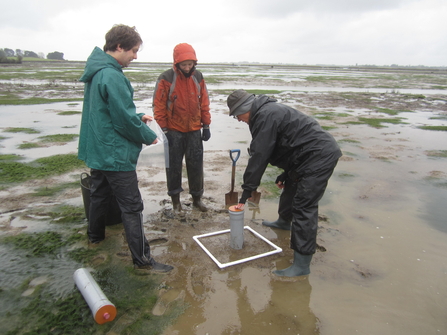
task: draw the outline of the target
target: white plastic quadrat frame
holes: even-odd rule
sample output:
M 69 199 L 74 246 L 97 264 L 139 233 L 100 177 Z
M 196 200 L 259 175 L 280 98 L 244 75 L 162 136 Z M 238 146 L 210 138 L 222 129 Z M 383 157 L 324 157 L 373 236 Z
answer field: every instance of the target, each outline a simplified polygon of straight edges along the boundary
M 245 228 L 275 249 L 274 250 L 253 256 L 238 260 L 226 263 L 220 263 L 212 254 L 199 240 L 201 238 L 227 233 L 231 231 L 231 229 L 228 229 L 220 231 L 193 236 L 193 238 L 198 244 L 205 252 L 221 269 L 227 267 L 256 259 L 267 256 L 282 252 L 282 249 L 271 242 L 248 226 L 244 226 L 244 230 Z

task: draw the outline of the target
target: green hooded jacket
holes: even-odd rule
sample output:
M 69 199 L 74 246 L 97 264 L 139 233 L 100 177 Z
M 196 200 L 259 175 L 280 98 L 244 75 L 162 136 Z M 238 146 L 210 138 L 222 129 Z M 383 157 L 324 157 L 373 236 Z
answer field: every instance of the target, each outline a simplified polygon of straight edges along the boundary
M 136 108 L 133 101 L 133 89 L 129 81 L 124 75 L 121 67 L 117 60 L 97 47 L 88 58 L 83 75 L 79 80 L 85 83 L 83 107 L 78 152 L 78 158 L 84 161 L 89 168 L 110 171 L 132 171 L 136 169 L 137 162 L 143 143 L 149 145 L 156 139 L 156 135 L 141 119 L 144 113 L 136 113 Z

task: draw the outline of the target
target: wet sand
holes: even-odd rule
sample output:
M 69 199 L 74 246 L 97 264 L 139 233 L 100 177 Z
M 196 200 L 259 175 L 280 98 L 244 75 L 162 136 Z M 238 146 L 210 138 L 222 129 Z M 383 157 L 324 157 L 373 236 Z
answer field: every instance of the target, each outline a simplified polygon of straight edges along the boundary
M 277 198 L 268 198 L 268 190 L 261 185 L 262 199 L 258 209 L 251 207 L 245 209 L 244 223 L 283 249 L 281 253 L 226 268 L 221 270 L 193 240 L 193 236 L 229 228 L 229 217 L 224 205 L 225 195 L 230 189 L 231 163 L 227 150 L 240 148 L 242 153 L 237 165 L 236 184 L 239 188 L 248 157 L 246 149 L 250 140 L 248 126 L 228 117 L 225 96 L 210 89 L 213 115 L 210 141 L 205 143 L 205 204 L 211 209 L 206 214 L 192 210 L 185 179 L 182 201 L 186 211 L 184 216 L 173 216 L 167 195 L 163 167 L 159 160 L 151 162 L 151 148 L 143 152 L 138 168 L 141 190 L 145 203 L 145 228 L 148 239 L 153 241 L 152 251 L 157 260 L 174 265 L 175 269 L 164 278 L 164 288 L 153 311 L 154 315 L 164 315 L 179 301 L 190 306 L 163 334 L 394 334 L 447 334 L 447 284 L 447 242 L 447 185 L 447 159 L 427 156 L 429 150 L 445 150 L 447 132 L 421 130 L 416 127 L 423 124 L 446 125 L 446 119 L 431 120 L 435 116 L 447 116 L 446 95 L 427 95 L 424 101 L 409 101 L 393 94 L 383 94 L 379 100 L 369 100 L 369 106 L 353 99 L 339 100 L 324 92 L 288 92 L 276 95 L 281 100 L 307 113 L 323 112 L 346 113 L 350 115 L 319 120 L 322 125 L 336 128 L 329 130 L 339 142 L 344 155 L 340 160 L 320 205 L 319 250 L 312 260 L 310 276 L 295 278 L 278 278 L 270 271 L 287 267 L 292 259 L 292 251 L 289 247 L 289 233 L 262 226 L 262 219 L 273 220 L 277 218 Z M 388 125 L 379 129 L 364 125 L 348 125 L 346 121 L 360 117 L 386 116 L 371 109 L 384 103 L 414 113 L 399 113 L 408 124 Z M 24 195 L 30 187 L 55 182 L 61 178 L 54 178 L 43 181 L 34 181 L 6 192 L 0 192 L 2 213 L 34 201 Z M 52 201 L 66 201 L 72 204 L 82 204 L 79 190 L 72 190 Z M 137 102 L 139 107 L 149 109 L 150 99 Z M 76 144 L 68 144 L 64 151 L 76 150 Z M 2 153 L 7 153 L 8 147 L 3 140 Z M 13 220 L 10 230 L 21 225 Z M 6 213 L 2 218 L 3 222 L 9 219 Z M 264 88 L 261 81 L 256 87 Z
M 421 139 L 426 131 L 404 126 L 395 126 L 379 129 L 363 126 L 342 127 L 332 132 L 337 139 L 356 139 L 359 143 L 341 145 L 345 155 L 340 161 L 321 202 L 320 213 L 324 219 L 320 224 L 318 243 L 322 248 L 313 258 L 310 275 L 306 278 L 284 279 L 274 276 L 270 271 L 287 267 L 293 255 L 289 247 L 289 233 L 261 226 L 262 219 L 276 220 L 277 199 L 262 200 L 258 212 L 249 209 L 245 210 L 245 223 L 282 248 L 283 253 L 220 270 L 192 240 L 192 235 L 228 228 L 228 215 L 223 215 L 224 226 L 216 225 L 216 217 L 202 225 L 195 222 L 188 238 L 176 230 L 175 235 L 184 247 L 180 253 L 166 251 L 166 261 L 175 263 L 178 274 L 167 278 L 167 284 L 184 293 L 184 298 L 191 306 L 165 334 L 355 334 L 418 334 L 426 332 L 443 333 L 447 325 L 443 315 L 445 308 L 447 264 L 444 255 L 447 250 L 445 216 L 447 164 L 446 160 L 429 158 L 423 153 L 427 150 L 442 150 L 446 135 L 442 132 L 432 132 L 425 144 Z M 224 186 L 207 173 L 207 197 L 213 189 L 213 200 L 222 203 L 224 193 L 228 191 L 230 166 L 228 160 Z M 184 289 L 184 277 L 200 288 L 200 295 L 190 286 Z M 246 156 L 240 160 L 238 171 L 242 175 Z M 216 196 L 214 188 L 220 190 Z M 242 128 L 240 133 L 249 131 Z

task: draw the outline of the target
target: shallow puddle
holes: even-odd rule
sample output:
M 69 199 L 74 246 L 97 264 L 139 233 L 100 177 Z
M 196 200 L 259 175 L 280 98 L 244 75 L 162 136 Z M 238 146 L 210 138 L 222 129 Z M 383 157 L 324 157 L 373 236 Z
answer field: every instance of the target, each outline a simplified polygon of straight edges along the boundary
M 366 125 L 344 124 L 343 117 L 320 121 L 321 125 L 337 127 L 330 131 L 339 142 L 344 155 L 339 162 L 320 206 L 319 250 L 313 257 L 310 276 L 290 279 L 278 278 L 271 271 L 289 266 L 293 254 L 289 246 L 290 233 L 262 226 L 262 219 L 273 220 L 277 218 L 277 198 L 263 196 L 259 208 L 247 207 L 244 214 L 244 223 L 283 249 L 283 253 L 220 269 L 192 238 L 197 235 L 229 228 L 229 218 L 224 209 L 225 193 L 229 191 L 231 171 L 230 149 L 241 149 L 241 156 L 237 163 L 236 183 L 239 194 L 243 171 L 248 159 L 247 147 L 250 141 L 248 126 L 229 117 L 224 94 L 212 93 L 214 89 L 248 88 L 302 91 L 298 88 L 251 84 L 235 84 L 209 85 L 212 102 L 211 140 L 205 143 L 205 203 L 213 209 L 206 215 L 190 212 L 182 219 L 167 219 L 160 211 L 169 213 L 170 205 L 166 191 L 163 152 L 160 146 L 144 150 L 138 166 L 140 185 L 145 204 L 145 229 L 155 257 L 175 266 L 175 270 L 165 277 L 159 300 L 151 313 L 158 316 L 167 315 L 178 301 L 189 306 L 163 334 L 322 334 L 326 335 L 347 334 L 447 334 L 445 312 L 447 308 L 447 242 L 447 159 L 427 156 L 427 150 L 445 150 L 446 131 L 430 131 L 418 129 L 419 125 L 446 125 L 446 120 L 430 118 L 446 112 L 445 102 L 431 111 L 423 109 L 398 114 L 407 124 L 384 124 L 384 128 L 377 129 Z M 38 136 L 57 133 L 78 133 L 79 115 L 65 116 L 57 115 L 57 110 L 80 110 L 82 106 L 59 103 L 39 106 L 0 106 L 3 127 L 31 127 L 41 130 L 40 134 L 8 134 L 0 143 L 2 153 L 23 153 L 26 160 L 59 153 L 76 152 L 77 141 L 61 146 L 24 150 L 18 150 L 17 145 L 25 141 L 34 141 Z M 30 264 L 22 254 L 12 254 L 0 245 L 2 271 L 0 282 L 3 290 L 23 283 L 22 277 L 39 278 L 47 276 L 58 294 L 62 295 L 74 289 L 71 278 L 77 264 L 61 258 L 51 261 L 43 259 L 41 264 Z M 385 89 L 351 89 L 318 87 L 311 99 L 304 101 L 301 96 L 286 96 L 294 107 L 306 109 L 311 107 L 324 111 L 318 101 L 319 91 L 386 92 Z M 350 117 L 366 116 L 371 112 L 363 107 L 349 109 L 337 100 L 332 107 L 332 113 L 349 113 Z M 398 91 L 415 94 L 440 94 L 440 90 L 407 89 Z M 137 106 L 149 112 L 151 100 L 137 101 Z M 80 190 L 78 196 L 68 199 L 69 203 L 82 205 Z M 189 197 L 186 190 L 182 195 L 182 202 L 190 209 Z M 221 238 L 216 249 L 227 248 L 227 238 Z M 27 223 L 17 218 L 10 223 L 16 228 Z M 114 327 L 118 330 L 129 316 L 123 315 Z M 237 252 L 222 261 L 237 259 Z M 37 221 L 34 229 L 41 229 L 42 221 Z

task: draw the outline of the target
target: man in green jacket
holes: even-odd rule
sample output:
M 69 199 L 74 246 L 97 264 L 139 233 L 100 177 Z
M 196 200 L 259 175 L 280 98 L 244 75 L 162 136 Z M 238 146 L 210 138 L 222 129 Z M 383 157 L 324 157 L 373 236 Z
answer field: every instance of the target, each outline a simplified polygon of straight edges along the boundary
M 133 100 L 133 89 L 128 79 L 124 76 L 122 68 L 127 67 L 136 57 L 143 40 L 134 28 L 123 25 L 116 25 L 106 33 L 106 43 L 103 49 L 96 47 L 88 58 L 83 75 L 79 80 L 85 83 L 84 100 L 81 125 L 78 156 L 91 170 L 90 204 L 89 215 L 88 236 L 90 243 L 98 243 L 105 239 L 105 217 L 111 197 L 114 195 L 120 208 L 127 241 L 136 268 L 149 268 L 156 271 L 165 272 L 172 270 L 172 266 L 158 263 L 151 257 L 149 244 L 144 234 L 142 215 L 143 203 L 139 189 L 136 171 L 136 165 L 143 144 L 149 145 L 157 143 L 156 134 L 145 124 L 153 118 L 143 113 L 137 113 Z

